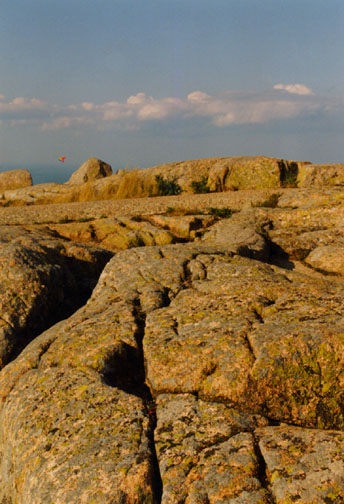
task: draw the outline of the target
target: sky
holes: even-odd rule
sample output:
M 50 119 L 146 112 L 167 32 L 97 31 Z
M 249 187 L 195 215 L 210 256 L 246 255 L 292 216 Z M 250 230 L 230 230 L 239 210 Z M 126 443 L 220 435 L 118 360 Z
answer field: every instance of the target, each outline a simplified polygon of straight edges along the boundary
M 26 168 L 37 174 L 37 181 L 63 181 L 89 157 L 97 157 L 111 164 L 114 170 L 125 167 L 145 167 L 182 160 L 222 156 L 263 155 L 322 163 L 344 162 L 344 0 L 0 0 L 0 171 L 16 168 Z M 64 165 L 58 161 L 59 156 L 67 156 Z

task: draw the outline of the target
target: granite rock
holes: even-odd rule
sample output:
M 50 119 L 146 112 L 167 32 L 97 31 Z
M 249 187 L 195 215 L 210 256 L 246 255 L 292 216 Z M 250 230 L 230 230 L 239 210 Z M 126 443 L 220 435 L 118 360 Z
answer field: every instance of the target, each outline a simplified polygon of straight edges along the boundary
M 0 191 L 12 190 L 13 189 L 24 188 L 32 185 L 32 178 L 30 172 L 22 169 L 13 170 L 0 173 Z
M 298 427 L 284 425 L 280 426 L 259 428 L 255 433 L 259 440 L 259 446 L 266 464 L 267 476 L 271 483 L 271 490 L 275 504 L 310 503 L 314 504 L 331 503 L 339 503 L 344 501 L 344 435 L 343 431 L 303 429 Z
M 104 250 L 64 241 L 44 232 L 32 232 L 19 227 L 11 228 L 0 226 L 0 305 L 1 309 L 0 322 L 0 367 L 2 367 L 32 339 L 55 321 L 72 313 L 78 305 L 84 303 L 91 292 L 103 267 L 113 254 Z
M 204 220 L 201 228 L 191 229 L 192 218 L 178 218 L 187 230 L 183 239 L 193 243 L 181 243 L 140 247 L 118 251 L 106 265 L 85 306 L 46 329 L 30 330 L 30 318 L 22 305 L 6 301 L 7 318 L 17 316 L 32 340 L 0 373 L 0 502 L 23 504 L 105 503 L 238 504 L 344 503 L 343 458 L 344 401 L 343 276 L 341 265 L 343 206 L 343 192 L 339 186 L 330 190 L 281 189 L 281 193 L 218 222 Z M 13 226 L 3 226 L 0 231 L 3 265 L 0 278 L 3 283 L 12 274 L 15 285 L 1 289 L 2 295 L 12 296 L 15 288 L 23 298 L 32 278 L 46 305 L 57 299 L 56 287 L 66 296 L 65 279 L 71 282 L 70 292 L 74 297 L 88 268 L 99 268 L 104 251 L 64 239 L 51 229 Z M 126 219 L 118 216 L 98 228 L 100 243 L 116 222 L 138 234 L 158 221 L 171 232 L 175 216 Z M 19 273 L 8 263 L 18 256 Z M 72 268 L 66 257 L 78 258 Z M 79 264 L 88 255 L 86 270 Z M 11 329 L 18 335 L 19 322 Z M 45 323 L 56 321 L 44 315 Z
M 81 184 L 92 181 L 112 175 L 112 169 L 110 165 L 99 159 L 95 158 L 90 158 L 82 164 L 71 176 L 67 183 L 68 184 Z

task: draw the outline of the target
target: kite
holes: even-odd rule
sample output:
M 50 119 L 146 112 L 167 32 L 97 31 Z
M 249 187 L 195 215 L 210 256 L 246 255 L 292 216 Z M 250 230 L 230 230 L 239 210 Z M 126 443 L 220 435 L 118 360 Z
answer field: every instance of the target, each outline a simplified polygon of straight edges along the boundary
M 64 162 L 66 158 L 66 156 L 61 156 L 63 157 L 59 157 L 58 160 L 62 162 Z

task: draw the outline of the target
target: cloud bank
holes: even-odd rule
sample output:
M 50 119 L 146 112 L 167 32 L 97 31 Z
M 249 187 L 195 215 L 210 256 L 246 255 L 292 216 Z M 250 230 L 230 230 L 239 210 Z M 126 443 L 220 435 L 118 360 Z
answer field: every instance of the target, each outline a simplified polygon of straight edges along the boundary
M 281 84 L 277 84 L 272 87 L 276 90 L 282 90 L 286 91 L 291 94 L 302 95 L 313 95 L 313 91 L 308 87 L 302 84 L 286 84 L 288 85 Z
M 319 111 L 328 109 L 327 104 L 316 98 L 312 90 L 303 84 L 275 84 L 272 89 L 262 93 L 242 93 L 229 91 L 216 95 L 211 95 L 197 89 L 183 98 L 171 97 L 155 98 L 143 92 L 128 97 L 125 102 L 111 101 L 99 104 L 90 101 L 62 106 L 47 103 L 37 98 L 16 97 L 9 101 L 0 93 L 0 120 L 11 125 L 32 122 L 43 130 L 53 130 L 70 128 L 93 127 L 99 129 L 115 126 L 122 129 L 137 129 L 143 127 L 145 123 L 155 121 L 165 122 L 171 120 L 187 121 L 197 117 L 218 128 L 243 124 L 262 124 L 277 120 L 285 120 L 309 115 Z

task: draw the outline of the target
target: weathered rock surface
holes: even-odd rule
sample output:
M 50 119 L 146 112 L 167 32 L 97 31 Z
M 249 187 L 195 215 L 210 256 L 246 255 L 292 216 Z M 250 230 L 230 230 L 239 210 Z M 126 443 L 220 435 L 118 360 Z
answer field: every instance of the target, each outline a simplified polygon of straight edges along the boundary
M 152 225 L 148 222 L 124 217 L 116 218 L 108 218 L 93 220 L 86 222 L 77 222 L 62 224 L 55 224 L 49 225 L 49 228 L 56 231 L 61 235 L 74 241 L 87 242 L 92 242 L 106 249 L 116 251 L 141 246 L 163 245 L 168 244 L 173 242 L 174 236 L 167 230 L 162 229 Z
M 7 205 L 46 204 L 111 199 L 134 198 L 158 195 L 156 176 L 160 175 L 166 180 L 173 180 L 179 185 L 184 193 L 194 193 L 193 182 L 205 181 L 210 191 L 226 191 L 272 189 L 287 187 L 297 187 L 304 188 L 328 186 L 332 187 L 344 185 L 344 165 L 340 164 L 326 165 L 313 165 L 307 162 L 285 160 L 263 156 L 243 156 L 239 157 L 200 159 L 166 164 L 140 170 L 125 171 L 120 169 L 116 174 L 112 174 L 111 166 L 97 158 L 91 158 L 87 161 L 74 173 L 66 184 L 40 184 L 29 188 L 24 186 L 32 185 L 32 181 L 18 185 L 0 186 L 0 204 Z
M 323 165 L 315 164 L 314 165 L 310 164 L 304 165 L 299 167 L 298 174 L 298 181 L 300 187 L 314 187 L 328 185 L 344 185 L 344 164 L 336 163 L 338 164 L 321 164 Z
M 70 184 L 81 184 L 92 181 L 112 175 L 112 169 L 110 165 L 99 159 L 95 158 L 90 158 L 80 166 L 79 169 L 74 172 L 70 178 L 67 183 Z
M 344 432 L 307 429 L 290 426 L 281 426 L 279 427 L 264 427 L 257 430 L 256 434 L 259 439 L 259 445 L 267 467 L 267 475 L 271 482 L 272 492 L 277 503 L 340 503 L 344 501 Z
M 264 235 L 266 235 L 265 227 L 270 224 L 269 219 L 260 219 L 259 223 L 253 210 L 247 210 L 234 215 L 231 219 L 226 219 L 222 220 L 216 224 L 208 231 L 204 235 L 202 239 L 204 241 L 222 246 L 227 253 L 231 252 L 236 253 L 242 256 L 267 261 L 270 255 L 270 246 Z
M 24 188 L 28 186 L 32 186 L 32 178 L 30 172 L 26 170 L 19 169 L 17 170 L 13 170 L 0 173 L 0 191 L 4 191 L 13 189 Z
M 269 503 L 269 495 L 259 479 L 260 462 L 254 448 L 255 442 L 253 433 L 256 428 L 267 424 L 267 420 L 258 416 L 245 414 L 224 404 L 204 402 L 191 394 L 161 394 L 157 399 L 157 426 L 155 432 L 155 439 L 164 492 L 162 502 L 223 502 L 232 499 L 247 499 L 246 502 Z
M 79 305 L 85 302 L 93 288 L 102 269 L 111 256 L 109 252 L 97 248 L 64 241 L 51 235 L 40 232 L 31 232 L 19 227 L 11 228 L 1 225 L 0 230 L 0 368 L 35 336 L 58 319 L 68 315 Z
M 292 184 L 296 185 L 299 168 L 308 163 L 271 158 L 263 156 L 200 159 L 166 164 L 140 170 L 134 170 L 127 172 L 122 170 L 111 176 L 109 165 L 93 158 L 82 165 L 72 176 L 67 184 L 43 184 L 34 186 L 29 190 L 6 191 L 1 195 L 2 205 L 11 205 L 41 204 L 80 201 L 87 201 L 118 198 L 134 198 L 158 195 L 156 176 L 160 175 L 166 180 L 174 180 L 185 193 L 194 193 L 192 183 L 206 180 L 210 191 L 224 191 L 254 189 L 268 189 L 288 186 Z
M 205 215 L 202 227 L 192 231 L 191 216 L 179 217 L 179 229 L 195 242 L 134 248 L 120 251 L 107 263 L 86 305 L 35 338 L 0 373 L 0 502 L 23 504 L 105 503 L 238 504 L 344 503 L 343 457 L 344 403 L 344 279 L 341 260 L 343 233 L 343 189 L 339 187 L 312 192 L 305 189 L 284 190 L 279 197 L 260 201 L 227 219 L 212 224 Z M 47 267 L 61 266 L 70 246 L 90 253 L 91 249 L 57 237 L 47 231 L 6 226 L 0 230 L 3 250 L 14 245 L 27 253 L 25 274 L 32 275 Z M 138 233 L 158 222 L 172 230 L 175 217 L 164 215 L 142 220 L 118 218 L 118 222 Z M 0 279 L 12 274 L 9 256 L 3 251 L 5 268 Z M 54 285 L 46 280 L 46 292 L 54 294 Z M 8 312 L 12 317 L 19 305 L 9 305 Z M 111 227 L 116 220 L 98 219 Z M 19 329 L 13 324 L 14 335 Z

